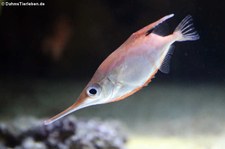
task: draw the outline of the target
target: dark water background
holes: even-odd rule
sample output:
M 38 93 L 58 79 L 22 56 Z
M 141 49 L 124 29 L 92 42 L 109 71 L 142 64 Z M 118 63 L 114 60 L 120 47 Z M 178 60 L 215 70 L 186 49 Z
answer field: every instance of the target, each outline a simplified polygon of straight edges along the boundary
M 168 21 L 168 25 L 169 31 L 172 31 L 185 16 L 189 14 L 193 16 L 195 25 L 201 37 L 199 41 L 192 42 L 175 43 L 175 49 L 171 67 L 172 71 L 168 76 L 161 78 L 167 81 L 176 81 L 183 82 L 184 80 L 207 81 L 211 81 L 215 80 L 220 82 L 224 80 L 225 71 L 224 66 L 224 57 L 225 53 L 224 46 L 224 27 L 225 23 L 224 18 L 225 13 L 223 1 L 215 1 L 185 0 L 173 1 L 143 0 L 105 1 L 99 0 L 93 1 L 89 0 L 79 1 L 66 1 L 68 2 L 50 0 L 42 7 L 2 7 L 0 18 L 0 41 L 1 49 L 0 58 L 1 74 L 2 78 L 10 76 L 14 78 L 17 77 L 50 77 L 48 78 L 56 77 L 69 78 L 80 80 L 88 80 L 102 61 L 128 38 L 130 34 L 136 31 L 142 27 L 168 14 L 175 13 L 174 17 Z
M 167 21 L 171 32 L 185 16 L 189 14 L 193 16 L 195 26 L 201 37 L 199 41 L 175 43 L 175 50 L 171 64 L 171 72 L 167 75 L 159 73 L 150 85 L 134 95 L 120 102 L 86 108 L 73 114 L 79 117 L 96 117 L 122 120 L 126 126 L 139 133 L 170 135 L 209 134 L 219 135 L 224 132 L 225 116 L 225 36 L 225 16 L 224 1 L 179 0 L 175 1 L 171 0 L 164 1 L 160 0 L 141 0 L 107 1 L 99 0 L 69 1 L 52 0 L 46 1 L 44 7 L 1 7 L 0 18 L 0 120 L 24 116 L 50 117 L 72 104 L 83 88 L 89 80 L 100 63 L 126 39 L 133 32 L 167 14 L 174 13 L 175 17 Z

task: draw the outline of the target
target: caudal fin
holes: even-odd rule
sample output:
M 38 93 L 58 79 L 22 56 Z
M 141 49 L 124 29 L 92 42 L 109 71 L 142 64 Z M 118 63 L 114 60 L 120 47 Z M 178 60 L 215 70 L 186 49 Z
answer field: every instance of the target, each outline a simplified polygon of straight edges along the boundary
M 193 20 L 191 15 L 187 15 L 189 16 L 186 16 L 176 28 L 173 34 L 176 36 L 176 41 L 191 41 L 198 40 L 200 37 L 196 30 L 195 29 L 193 24 Z

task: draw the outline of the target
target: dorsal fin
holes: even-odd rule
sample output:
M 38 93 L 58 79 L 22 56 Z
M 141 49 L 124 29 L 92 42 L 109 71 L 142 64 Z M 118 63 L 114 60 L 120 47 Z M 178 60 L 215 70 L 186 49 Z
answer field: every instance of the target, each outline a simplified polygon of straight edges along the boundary
M 162 63 L 159 69 L 161 72 L 168 74 L 170 71 L 170 61 L 174 50 L 174 46 L 172 45 L 171 45 L 169 50 Z
M 134 33 L 135 34 L 147 34 L 147 36 L 149 32 L 150 34 L 153 28 L 154 30 L 154 27 L 163 22 L 174 16 L 174 14 L 170 14 L 170 15 L 165 16 L 154 22 L 146 26 Z
M 160 36 L 165 36 L 169 34 L 169 27 L 167 23 L 165 22 L 159 24 L 153 29 L 152 33 L 153 33 Z
M 146 33 L 145 36 L 147 36 L 152 33 L 152 31 L 155 29 L 153 28 L 149 29 Z
M 162 36 L 164 36 L 168 34 L 168 25 L 165 23 L 163 22 L 168 21 L 166 20 L 174 16 L 174 14 L 169 14 L 171 15 L 168 15 L 162 18 L 158 21 L 157 20 L 157 24 L 155 21 L 152 25 L 151 23 L 152 27 L 147 30 L 145 34 L 145 36 L 147 36 L 152 33 Z

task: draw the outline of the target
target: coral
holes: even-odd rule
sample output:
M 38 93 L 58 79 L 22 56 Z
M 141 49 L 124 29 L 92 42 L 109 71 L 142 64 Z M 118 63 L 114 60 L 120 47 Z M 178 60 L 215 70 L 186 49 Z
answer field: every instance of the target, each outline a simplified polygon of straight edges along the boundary
M 34 118 L 21 118 L 8 122 L 0 123 L 0 148 L 30 149 L 124 149 L 126 141 L 127 140 L 125 134 L 121 130 L 121 126 L 118 122 L 114 121 L 103 121 L 95 119 L 85 120 L 79 120 L 74 117 L 69 116 L 65 118 L 50 125 L 43 125 L 43 120 L 39 120 Z

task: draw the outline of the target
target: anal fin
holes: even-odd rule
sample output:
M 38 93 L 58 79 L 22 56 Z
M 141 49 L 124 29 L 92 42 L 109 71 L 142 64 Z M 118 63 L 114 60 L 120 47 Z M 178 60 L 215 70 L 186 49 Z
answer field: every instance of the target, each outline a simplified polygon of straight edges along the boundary
M 174 47 L 175 46 L 171 45 L 169 50 L 164 59 L 159 69 L 161 72 L 168 74 L 170 71 L 170 63 L 172 55 L 174 51 Z

